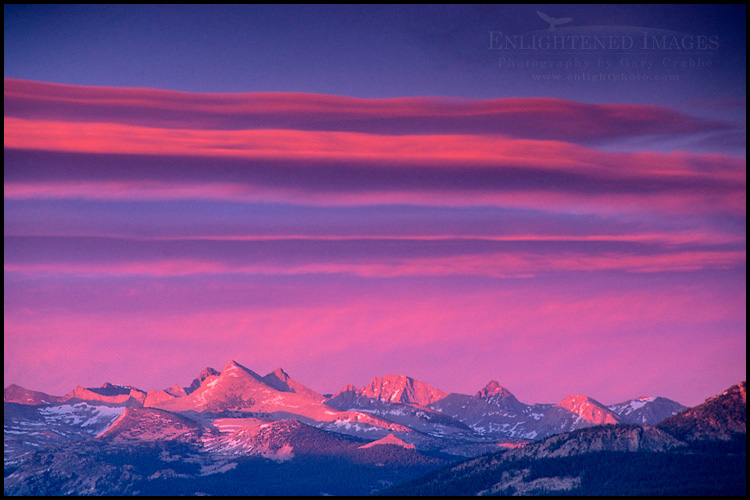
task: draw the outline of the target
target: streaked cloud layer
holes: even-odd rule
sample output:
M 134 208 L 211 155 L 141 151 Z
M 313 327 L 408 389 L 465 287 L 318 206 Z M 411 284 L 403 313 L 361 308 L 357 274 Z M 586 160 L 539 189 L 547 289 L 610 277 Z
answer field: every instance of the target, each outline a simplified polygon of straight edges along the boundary
M 688 116 L 678 111 L 659 106 L 630 104 L 589 104 L 553 98 L 528 98 L 472 99 L 422 97 L 371 99 L 299 93 L 202 94 L 161 90 L 90 87 L 34 82 L 5 78 L 5 117 L 24 118 L 42 122 L 111 123 L 168 129 L 225 130 L 279 130 L 355 132 L 386 135 L 447 134 L 500 134 L 515 138 L 585 143 L 656 134 L 677 134 L 734 130 L 736 126 L 715 121 Z
M 740 133 L 736 125 L 689 115 L 667 107 L 626 104 L 590 104 L 551 98 L 466 99 L 430 98 L 366 99 L 299 93 L 203 94 L 144 89 L 82 87 L 6 79 L 4 126 L 5 379 L 58 394 L 78 383 L 100 384 L 102 375 L 137 384 L 144 365 L 158 364 L 164 387 L 207 363 L 221 365 L 234 356 L 260 371 L 283 365 L 293 376 L 324 392 L 386 372 L 406 373 L 448 390 L 472 393 L 495 377 L 526 401 L 553 401 L 573 390 L 601 398 L 639 396 L 628 391 L 659 393 L 689 404 L 745 373 L 745 353 L 746 159 L 732 154 L 649 150 L 649 141 Z M 26 372 L 36 358 L 66 374 L 55 382 Z M 711 376 L 699 382 L 686 378 L 681 368 L 690 365 Z M 135 345 L 138 356 L 122 355 Z

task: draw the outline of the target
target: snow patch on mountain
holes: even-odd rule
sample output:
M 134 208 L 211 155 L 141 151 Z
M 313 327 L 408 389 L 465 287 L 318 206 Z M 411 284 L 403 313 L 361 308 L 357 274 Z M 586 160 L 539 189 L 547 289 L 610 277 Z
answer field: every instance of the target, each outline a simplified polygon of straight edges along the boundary
M 175 414 L 154 408 L 127 408 L 112 424 L 109 428 L 95 437 L 120 442 L 147 441 L 166 441 L 178 439 L 184 441 L 196 441 L 202 433 L 201 426 L 197 423 Z
M 84 402 L 74 404 L 65 404 L 40 408 L 39 413 L 45 417 L 48 422 L 53 421 L 67 425 L 89 428 L 95 433 L 100 426 L 110 423 L 120 416 L 126 410 L 122 407 L 114 407 L 95 405 L 90 405 Z
M 674 401 L 661 397 L 640 397 L 635 399 L 609 406 L 608 409 L 619 415 L 622 420 L 627 423 L 633 423 L 645 425 L 655 425 L 661 421 L 684 410 L 684 406 Z
M 385 437 L 377 440 L 366 444 L 359 447 L 361 449 L 365 449 L 370 448 L 374 446 L 385 445 L 394 445 L 402 447 L 406 449 L 416 449 L 414 444 L 407 443 L 392 434 L 389 434 Z

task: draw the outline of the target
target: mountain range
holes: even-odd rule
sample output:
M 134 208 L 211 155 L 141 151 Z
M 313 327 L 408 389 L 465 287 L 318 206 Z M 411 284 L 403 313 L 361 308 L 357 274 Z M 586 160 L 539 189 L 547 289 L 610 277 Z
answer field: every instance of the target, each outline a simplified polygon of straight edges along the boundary
M 556 435 L 510 450 L 487 454 L 457 463 L 383 492 L 387 495 L 546 495 L 552 494 L 579 495 L 746 495 L 746 385 L 744 381 L 699 405 L 669 417 L 654 426 L 629 424 L 598 425 Z
M 274 494 L 288 488 L 289 494 L 369 494 L 457 461 L 488 453 L 530 453 L 541 443 L 587 429 L 609 429 L 614 433 L 636 433 L 626 439 L 644 444 L 664 441 L 661 451 L 716 435 L 719 429 L 728 436 L 737 435 L 740 418 L 734 414 L 724 420 L 707 420 L 699 408 L 689 409 L 664 397 L 642 397 L 607 406 L 585 395 L 571 395 L 556 404 L 524 404 L 495 380 L 472 395 L 448 393 L 405 375 L 378 376 L 361 389 L 350 385 L 327 397 L 295 380 L 281 368 L 262 376 L 233 360 L 220 371 L 206 367 L 187 387 L 177 384 L 163 390 L 145 391 L 132 386 L 107 383 L 95 388 L 77 387 L 64 396 L 54 396 L 12 385 L 4 389 L 5 494 L 95 493 L 100 494 L 153 493 L 180 477 L 183 493 L 228 493 L 223 489 L 237 482 L 244 484 L 249 473 L 256 478 L 251 491 L 256 494 Z M 309 473 L 319 467 L 330 472 L 331 460 L 337 463 L 335 478 L 316 484 Z M 363 478 L 360 482 L 345 481 L 344 472 Z M 128 463 L 130 468 L 111 468 L 106 463 Z M 287 481 L 283 487 L 278 483 L 282 475 Z M 663 421 L 667 428 L 652 427 Z M 614 444 L 620 438 L 601 441 Z M 741 420 L 744 433 L 744 406 Z

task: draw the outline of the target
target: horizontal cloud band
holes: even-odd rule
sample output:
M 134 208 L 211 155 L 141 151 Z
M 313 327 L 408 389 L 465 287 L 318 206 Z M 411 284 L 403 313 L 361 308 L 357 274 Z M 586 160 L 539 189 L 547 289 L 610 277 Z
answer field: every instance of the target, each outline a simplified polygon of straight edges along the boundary
M 312 131 L 342 131 L 391 135 L 428 134 L 501 134 L 519 138 L 558 140 L 587 143 L 658 134 L 686 134 L 734 129 L 733 125 L 688 116 L 665 107 L 628 104 L 589 104 L 550 98 L 512 98 L 480 100 L 424 97 L 369 99 L 313 94 L 288 93 L 204 94 L 148 89 L 88 87 L 5 79 L 4 98 L 5 116 L 40 121 L 64 120 L 76 123 L 114 123 L 175 129 L 233 130 L 246 129 L 290 129 Z
M 5 271 L 26 273 L 174 275 L 237 273 L 266 274 L 350 274 L 369 277 L 474 275 L 479 276 L 515 276 L 564 271 L 591 271 L 614 270 L 637 272 L 741 268 L 746 258 L 744 243 L 717 245 L 664 245 L 648 239 L 641 240 L 572 238 L 522 239 L 443 238 L 437 239 L 411 238 L 315 238 L 144 240 L 79 237 L 5 237 Z
M 327 204 L 375 203 L 423 203 L 517 205 L 513 198 L 523 198 L 524 202 L 544 209 L 551 203 L 583 207 L 602 196 L 610 206 L 694 211 L 697 203 L 710 211 L 745 214 L 745 163 L 738 159 L 684 154 L 626 153 L 606 153 L 587 150 L 571 151 L 562 147 L 558 158 L 553 154 L 522 159 L 498 156 L 494 162 L 472 163 L 440 158 L 419 163 L 360 160 L 353 158 L 308 159 L 281 154 L 279 158 L 241 158 L 225 156 L 79 153 L 4 149 L 5 198 L 61 197 L 166 198 L 292 200 L 304 200 L 316 204 L 320 198 Z

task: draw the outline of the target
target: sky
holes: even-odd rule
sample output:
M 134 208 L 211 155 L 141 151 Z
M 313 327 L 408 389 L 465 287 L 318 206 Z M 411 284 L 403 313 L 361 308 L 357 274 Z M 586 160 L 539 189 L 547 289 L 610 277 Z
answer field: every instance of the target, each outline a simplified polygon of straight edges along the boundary
M 405 374 L 446 391 L 473 394 L 494 378 L 525 403 L 554 403 L 571 394 L 585 394 L 607 404 L 658 394 L 692 406 L 746 378 L 746 13 L 744 5 L 242 6 L 4 6 L 4 382 L 54 394 L 113 382 L 149 390 L 190 383 L 206 365 L 219 369 L 233 359 L 263 375 L 281 366 L 295 379 L 322 393 L 334 393 L 346 384 L 365 386 L 374 375 Z

